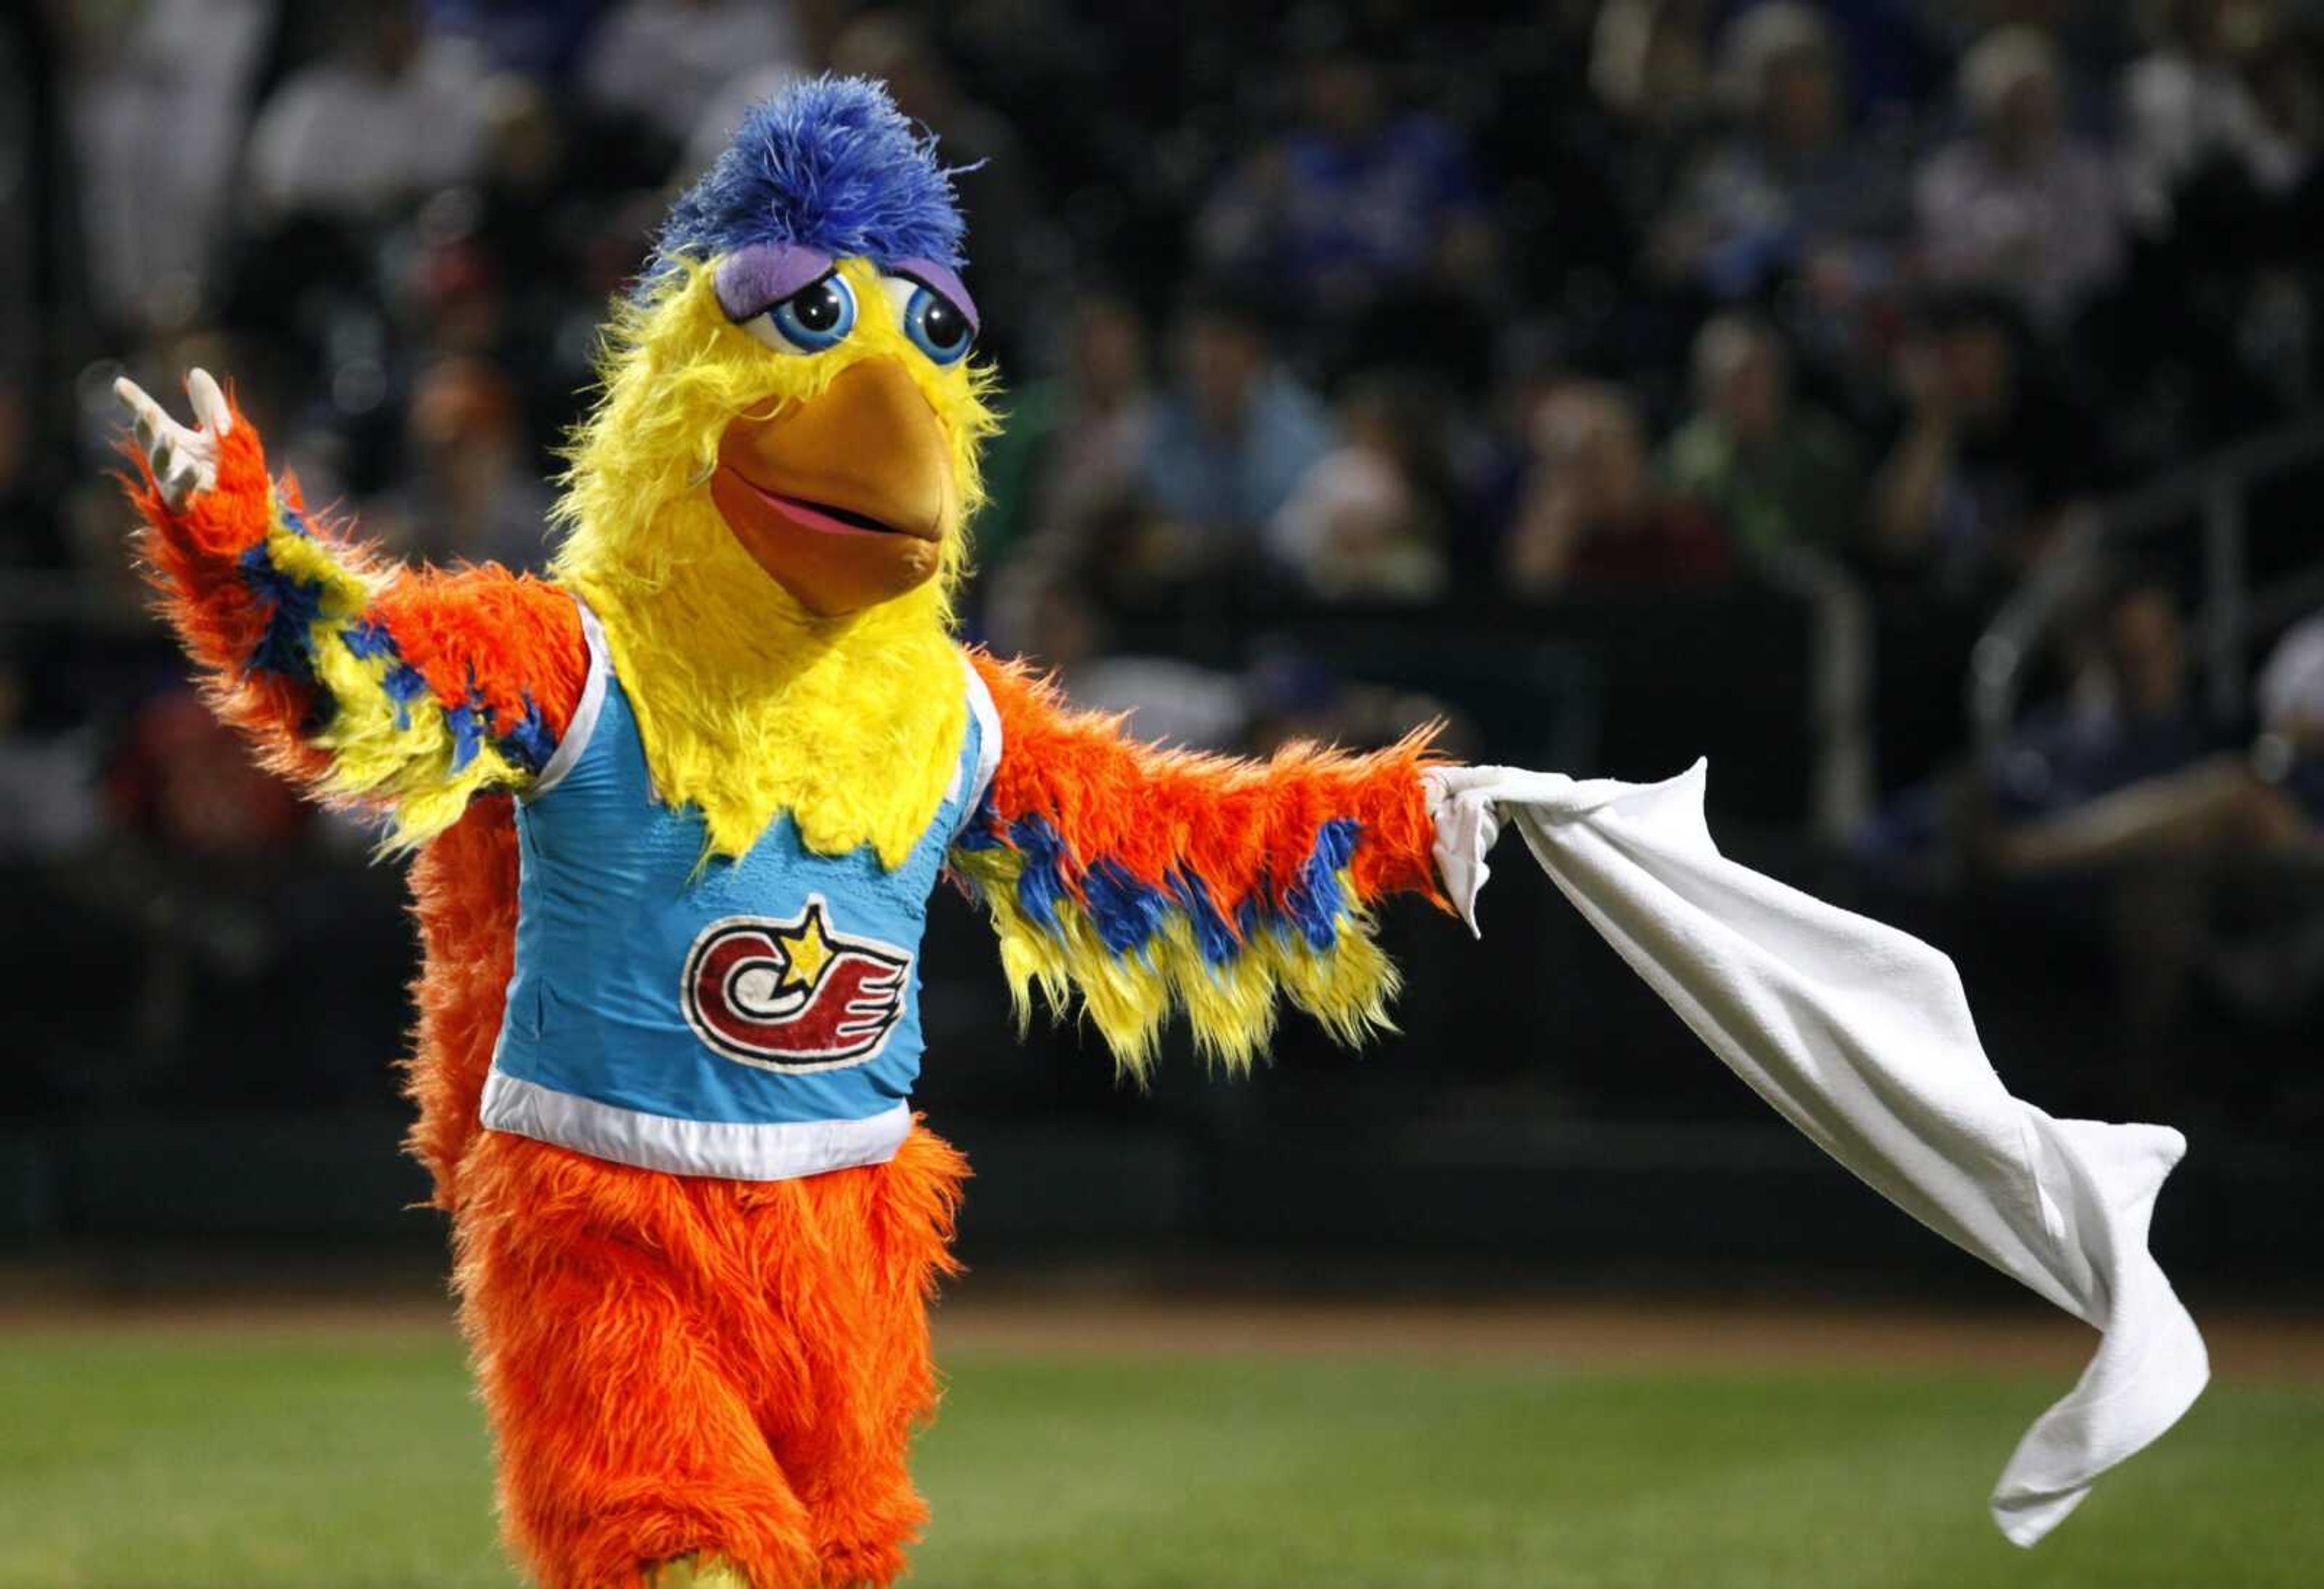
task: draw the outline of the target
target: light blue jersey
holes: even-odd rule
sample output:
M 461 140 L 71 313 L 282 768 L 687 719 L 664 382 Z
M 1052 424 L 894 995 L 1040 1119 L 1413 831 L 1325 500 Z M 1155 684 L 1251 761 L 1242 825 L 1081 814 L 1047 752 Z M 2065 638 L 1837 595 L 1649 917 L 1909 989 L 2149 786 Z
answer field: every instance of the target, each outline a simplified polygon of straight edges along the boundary
M 927 907 L 951 840 L 981 796 L 1000 753 L 997 721 L 982 681 L 963 659 L 971 712 L 952 785 L 935 818 L 902 865 L 888 871 L 869 846 L 836 858 L 807 850 L 788 813 L 779 815 L 743 858 L 704 859 L 706 831 L 698 811 L 664 806 L 654 791 L 635 718 L 595 617 L 583 610 L 592 663 L 582 701 L 557 752 L 515 812 L 521 872 L 514 976 L 483 1103 L 482 1124 L 623 1163 L 682 1173 L 773 1180 L 888 1160 L 907 1135 L 921 1051 L 918 958 Z

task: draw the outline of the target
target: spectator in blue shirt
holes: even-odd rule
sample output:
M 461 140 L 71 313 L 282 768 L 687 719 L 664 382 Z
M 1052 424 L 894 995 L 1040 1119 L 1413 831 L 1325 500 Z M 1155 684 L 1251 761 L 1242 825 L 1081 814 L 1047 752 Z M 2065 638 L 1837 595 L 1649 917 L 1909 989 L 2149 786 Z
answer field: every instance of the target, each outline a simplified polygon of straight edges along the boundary
M 1311 468 L 1335 445 L 1334 430 L 1324 405 L 1275 360 L 1262 314 L 1250 298 L 1222 290 L 1199 296 L 1182 315 L 1176 338 L 1176 380 L 1156 409 L 1139 470 L 1140 491 L 1167 523 L 1167 546 L 1148 549 L 1154 574 L 1187 576 L 1240 562 L 1254 549 L 1259 528 L 1283 508 Z
M 1730 130 L 1709 147 L 1655 227 L 1655 261 L 1667 278 L 1696 286 L 1724 300 L 1747 299 L 1787 275 L 1810 275 L 1822 298 L 1849 298 L 1882 281 L 1891 267 L 1890 255 L 1904 227 L 1901 162 L 1884 139 L 1851 126 L 1846 63 L 1830 23 L 1814 7 L 1784 2 L 1757 7 L 1729 26 L 1720 41 L 1721 68 L 1737 120 Z
M 1395 110 L 1379 64 L 1350 51 L 1328 51 L 1317 54 L 1301 72 L 1298 124 L 1238 167 L 1204 206 L 1197 224 L 1203 251 L 1215 268 L 1240 274 L 1262 274 L 1281 286 L 1310 315 L 1329 318 L 1357 314 L 1388 293 L 1428 285 L 1464 289 L 1481 279 L 1495 251 L 1464 142 L 1448 124 L 1433 115 Z

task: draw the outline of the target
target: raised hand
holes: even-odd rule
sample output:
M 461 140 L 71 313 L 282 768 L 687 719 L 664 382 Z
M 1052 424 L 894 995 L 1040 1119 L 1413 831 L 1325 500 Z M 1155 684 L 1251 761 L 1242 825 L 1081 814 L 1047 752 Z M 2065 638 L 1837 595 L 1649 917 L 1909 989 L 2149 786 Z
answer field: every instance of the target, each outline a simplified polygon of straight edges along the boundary
M 219 441 L 233 429 L 232 412 L 217 381 L 205 371 L 196 368 L 187 377 L 186 387 L 198 427 L 181 427 L 144 390 L 125 376 L 117 379 L 113 389 L 133 418 L 138 440 L 147 455 L 164 503 L 172 512 L 181 510 L 195 494 L 216 487 Z

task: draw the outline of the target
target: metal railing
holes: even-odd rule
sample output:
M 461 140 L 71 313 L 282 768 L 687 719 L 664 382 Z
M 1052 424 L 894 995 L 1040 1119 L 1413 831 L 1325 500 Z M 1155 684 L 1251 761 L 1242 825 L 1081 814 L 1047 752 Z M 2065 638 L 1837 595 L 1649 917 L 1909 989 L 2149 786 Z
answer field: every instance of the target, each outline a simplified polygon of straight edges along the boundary
M 1776 584 L 1807 602 L 1812 646 L 1807 710 L 1816 745 L 1808 816 L 1813 832 L 1833 846 L 1843 845 L 1870 815 L 1876 803 L 1876 736 L 1873 720 L 1874 626 L 1870 603 L 1861 584 L 1836 562 L 1817 556 L 1797 558 L 1777 572 Z
M 2006 738 L 2021 706 L 2026 673 L 2062 606 L 2088 581 L 2100 558 L 2129 544 L 2196 521 L 2201 537 L 2203 594 L 2195 620 L 2209 711 L 2218 720 L 2231 719 L 2242 707 L 2247 687 L 2246 660 L 2249 639 L 2324 604 L 2324 562 L 2258 592 L 2250 588 L 2246 513 L 2253 491 L 2293 470 L 2324 464 L 2324 419 L 2310 418 L 2220 450 L 2151 484 L 2107 501 L 2067 532 L 2066 539 L 2011 596 L 1975 645 L 1966 689 L 1973 739 L 1980 754 L 1993 750 Z

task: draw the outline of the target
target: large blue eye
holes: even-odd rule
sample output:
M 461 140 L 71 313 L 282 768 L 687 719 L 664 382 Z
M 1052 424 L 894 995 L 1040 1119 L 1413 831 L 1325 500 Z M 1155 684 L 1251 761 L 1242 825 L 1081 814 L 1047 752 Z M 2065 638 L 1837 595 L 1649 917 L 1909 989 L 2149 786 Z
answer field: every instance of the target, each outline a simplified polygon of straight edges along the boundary
M 924 284 L 911 283 L 912 289 L 902 311 L 901 321 L 906 335 L 936 363 L 941 366 L 954 363 L 968 353 L 974 332 L 964 312 L 946 297 Z
M 744 329 L 764 344 L 779 352 L 815 353 L 827 350 L 845 339 L 855 325 L 857 313 L 855 295 L 844 278 L 835 272 L 827 274 L 744 324 Z

